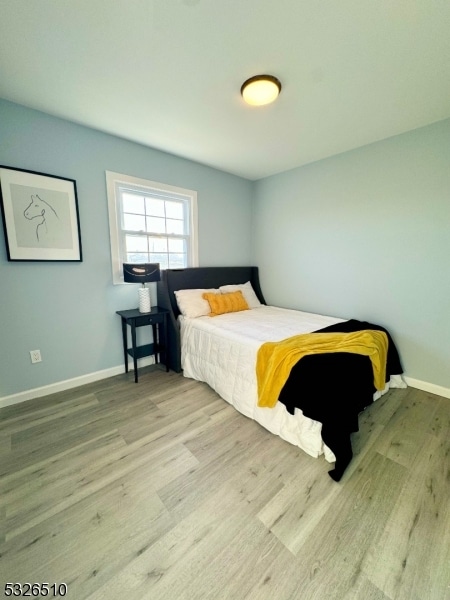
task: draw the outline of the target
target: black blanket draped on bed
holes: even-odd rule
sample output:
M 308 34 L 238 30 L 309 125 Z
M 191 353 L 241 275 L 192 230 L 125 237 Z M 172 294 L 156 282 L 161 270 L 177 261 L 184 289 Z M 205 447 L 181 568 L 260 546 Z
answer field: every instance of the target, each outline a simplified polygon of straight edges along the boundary
M 336 458 L 335 467 L 329 474 L 336 481 L 340 480 L 353 455 L 351 441 L 351 433 L 358 431 L 358 414 L 372 403 L 375 391 L 372 365 L 369 357 L 352 353 L 330 353 L 308 355 L 299 360 L 293 368 L 278 398 L 286 407 L 289 413 L 294 414 L 296 408 L 300 408 L 305 416 L 322 423 L 322 440 L 333 452 Z M 317 333 L 347 333 L 369 329 L 384 331 L 388 338 L 388 346 L 386 372 L 386 383 L 394 375 L 401 374 L 403 371 L 397 350 L 391 336 L 383 327 L 366 322 L 350 320 L 321 329 Z

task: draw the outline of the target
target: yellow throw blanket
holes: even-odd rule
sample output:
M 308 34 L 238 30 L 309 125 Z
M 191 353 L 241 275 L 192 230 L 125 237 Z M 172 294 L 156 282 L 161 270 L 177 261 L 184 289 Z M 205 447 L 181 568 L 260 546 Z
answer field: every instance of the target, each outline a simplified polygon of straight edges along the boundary
M 388 344 L 388 338 L 384 332 L 373 330 L 365 330 L 351 333 L 313 333 L 297 335 L 278 342 L 268 342 L 263 344 L 258 351 L 256 369 L 258 389 L 258 407 L 274 407 L 293 366 L 304 356 L 310 354 L 342 352 L 356 353 L 369 356 L 372 363 L 374 375 L 374 384 L 377 390 L 383 390 L 385 386 L 386 364 Z

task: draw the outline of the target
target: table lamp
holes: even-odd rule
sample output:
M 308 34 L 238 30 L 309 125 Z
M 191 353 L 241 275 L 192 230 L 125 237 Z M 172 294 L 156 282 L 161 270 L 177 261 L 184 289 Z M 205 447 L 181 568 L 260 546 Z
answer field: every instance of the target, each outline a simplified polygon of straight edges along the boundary
M 150 290 L 145 284 L 147 282 L 155 282 L 160 281 L 160 263 L 141 263 L 137 264 L 123 263 L 123 268 L 124 282 L 129 283 L 141 283 L 142 285 L 139 291 L 139 312 L 144 313 L 148 313 L 151 311 Z

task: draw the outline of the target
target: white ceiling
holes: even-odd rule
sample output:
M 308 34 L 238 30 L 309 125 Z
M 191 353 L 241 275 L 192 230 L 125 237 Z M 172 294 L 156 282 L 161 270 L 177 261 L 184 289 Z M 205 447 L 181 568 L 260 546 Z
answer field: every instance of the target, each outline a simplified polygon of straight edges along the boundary
M 0 0 L 0 97 L 251 179 L 258 179 L 450 117 L 450 4 L 449 0 L 175 0 Z M 283 88 L 277 103 L 253 109 L 243 103 L 239 88 L 246 78 L 261 73 L 273 74 L 281 80 Z

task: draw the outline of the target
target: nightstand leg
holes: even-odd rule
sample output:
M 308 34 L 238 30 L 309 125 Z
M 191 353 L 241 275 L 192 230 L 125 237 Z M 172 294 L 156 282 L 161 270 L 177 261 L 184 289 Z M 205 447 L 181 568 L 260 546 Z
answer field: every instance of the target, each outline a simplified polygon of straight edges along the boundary
M 164 314 L 163 331 L 163 336 L 164 356 L 166 368 L 166 372 L 170 371 L 169 370 L 168 361 L 168 344 L 167 321 L 168 319 L 167 314 Z
M 122 333 L 123 343 L 124 359 L 125 371 L 127 374 L 129 369 L 128 367 L 128 363 L 127 342 L 127 326 L 126 319 L 122 318 L 121 323 L 122 321 Z
M 157 327 L 156 325 L 152 325 L 153 338 L 153 342 L 155 350 L 154 355 L 155 364 L 159 364 L 157 363 L 161 361 L 160 360 L 158 347 L 159 341 L 159 326 Z
M 133 318 L 131 325 L 132 344 L 133 356 L 134 371 L 135 379 L 135 383 L 138 383 L 138 378 L 137 357 L 136 336 L 136 329 L 134 320 Z

